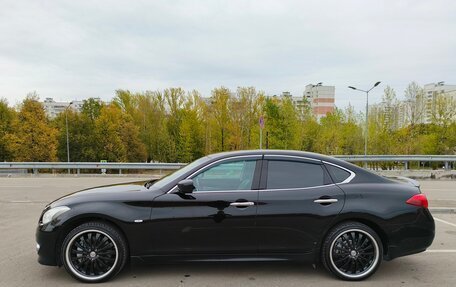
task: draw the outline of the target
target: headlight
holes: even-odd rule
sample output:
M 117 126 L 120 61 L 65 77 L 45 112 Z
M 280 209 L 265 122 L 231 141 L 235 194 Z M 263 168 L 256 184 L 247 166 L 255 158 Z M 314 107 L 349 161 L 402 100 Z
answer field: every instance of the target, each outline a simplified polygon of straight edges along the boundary
M 65 212 L 69 210 L 70 210 L 70 208 L 66 206 L 59 206 L 50 209 L 44 213 L 42 220 L 42 223 L 43 225 L 48 223 L 52 221 L 56 216 L 60 215 Z

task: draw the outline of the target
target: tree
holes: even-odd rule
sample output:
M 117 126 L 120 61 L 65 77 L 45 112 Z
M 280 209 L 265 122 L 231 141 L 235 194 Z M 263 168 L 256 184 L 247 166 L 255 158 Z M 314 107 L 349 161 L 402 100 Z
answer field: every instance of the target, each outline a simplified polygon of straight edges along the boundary
M 183 111 L 182 111 L 185 99 L 185 91 L 180 88 L 172 88 L 168 89 L 165 89 L 163 94 L 165 99 L 168 110 L 166 123 L 167 125 L 167 129 L 170 139 L 173 144 L 169 146 L 173 148 L 170 154 L 170 160 L 174 162 L 178 160 L 180 155 L 183 151 L 181 132 L 180 130 L 182 125 Z
M 235 104 L 237 107 L 232 108 L 233 112 L 231 114 L 237 118 L 236 123 L 237 121 L 239 135 L 238 136 L 238 145 L 240 149 L 248 149 L 257 148 L 259 144 L 259 119 L 262 114 L 264 98 L 264 92 L 257 92 L 254 87 L 238 87 L 237 91 Z
M 130 90 L 122 90 L 120 89 L 115 91 L 116 95 L 113 100 L 113 103 L 117 104 L 121 109 L 124 112 L 128 114 L 133 117 L 136 114 L 137 110 L 137 105 L 138 103 L 137 96 L 129 91 Z
M 181 113 L 182 113 L 182 121 L 179 129 L 180 133 L 180 142 L 179 155 L 178 157 L 180 162 L 190 162 L 204 155 L 204 144 L 203 103 L 201 97 L 197 91 L 192 91 L 188 95 Z
M 451 122 L 455 120 L 456 114 L 456 98 L 451 96 L 444 93 L 436 94 L 434 98 L 434 104 L 432 112 L 432 122 L 443 127 L 447 127 Z
M 146 153 L 144 145 L 139 139 L 139 131 L 138 127 L 134 125 L 132 118 L 121 110 L 117 105 L 112 104 L 103 107 L 100 112 L 100 116 L 95 121 L 95 133 L 94 138 L 96 139 L 98 160 L 106 160 L 114 162 L 137 161 L 146 161 Z
M 138 112 L 140 116 L 136 118 L 136 124 L 139 128 L 140 137 L 146 148 L 147 156 L 147 161 L 158 161 L 163 162 L 170 161 L 171 158 L 175 157 L 175 144 L 171 139 L 168 132 L 167 123 L 166 100 L 162 92 L 158 91 L 147 91 L 136 95 L 138 103 Z
M 398 104 L 395 90 L 389 86 L 384 89 L 384 93 L 382 97 L 382 106 L 383 110 L 382 121 L 382 129 L 391 131 L 398 128 Z
M 134 123 L 131 117 L 127 114 L 122 114 L 121 120 L 119 128 L 120 134 L 121 139 L 126 151 L 126 160 L 130 162 L 143 162 L 147 161 L 147 154 L 145 146 L 140 140 L 139 133 L 139 129 Z
M 228 126 L 231 124 L 229 105 L 231 94 L 230 90 L 226 88 L 222 87 L 221 88 L 217 88 L 212 91 L 212 97 L 211 110 L 213 118 L 215 122 L 215 128 L 218 133 L 216 136 L 218 146 L 217 151 L 226 151 L 226 142 Z
M 264 105 L 265 125 L 265 130 L 267 134 L 267 139 L 269 148 L 278 149 L 298 149 L 300 145 L 299 136 L 299 119 L 298 114 L 290 98 L 281 98 L 276 97 L 272 98 L 267 98 Z
M 81 108 L 81 113 L 88 117 L 93 123 L 97 117 L 100 115 L 101 110 L 104 104 L 97 99 L 93 98 L 89 98 L 88 100 L 84 100 L 83 105 Z
M 97 160 L 96 140 L 94 136 L 94 125 L 89 118 L 84 114 L 76 112 L 71 109 L 67 109 L 66 111 L 59 114 L 53 121 L 53 126 L 58 130 L 57 137 L 58 143 L 57 154 L 59 161 L 67 161 L 67 144 L 66 117 L 68 117 L 68 132 L 70 156 L 70 161 L 76 162 L 93 161 Z
M 406 124 L 415 125 L 424 122 L 424 120 L 426 109 L 426 105 L 423 88 L 419 86 L 416 82 L 411 82 L 407 87 L 405 91 L 405 102 Z
M 238 87 L 235 93 L 224 87 L 212 89 L 211 98 L 204 98 L 196 91 L 187 92 L 181 88 L 172 88 L 155 91 L 133 92 L 118 89 L 111 104 L 105 105 L 96 98 L 85 100 L 80 113 L 69 108 L 50 122 L 45 116 L 36 94 L 29 95 L 18 112 L 8 106 L 5 100 L 0 100 L 0 160 L 54 160 L 56 155 L 60 161 L 67 161 L 65 116 L 67 116 L 71 161 L 97 161 L 104 159 L 111 161 L 134 161 L 189 162 L 204 155 L 220 151 L 259 148 L 259 121 L 261 115 L 266 120 L 263 132 L 263 147 L 282 149 L 298 149 L 329 154 L 362 154 L 364 145 L 363 129 L 365 124 L 361 113 L 356 113 L 351 105 L 343 111 L 338 109 L 317 121 L 310 104 L 304 97 L 301 105 L 296 106 L 290 97 L 268 97 L 253 87 Z M 401 102 L 397 101 L 395 91 L 389 86 L 385 88 L 381 103 L 370 106 L 369 119 L 368 150 L 369 154 L 456 154 L 456 100 L 449 94 L 434 94 L 431 117 L 432 123 L 424 124 L 424 90 L 413 81 L 404 92 L 406 100 Z M 397 163 L 384 163 L 381 168 L 392 168 Z
M 12 130 L 5 135 L 8 144 L 7 149 L 15 161 L 29 161 L 33 162 L 54 161 L 57 159 L 56 153 L 57 149 L 57 137 L 56 139 L 57 130 L 50 125 L 46 116 L 43 106 L 39 103 L 37 93 L 32 93 L 27 95 L 21 106 L 17 119 L 12 124 Z
M 12 108 L 8 107 L 7 101 L 4 99 L 0 99 L 0 161 L 11 161 L 13 157 L 12 153 L 7 150 L 9 143 L 6 141 L 8 140 L 6 136 L 7 134 L 12 132 L 12 125 L 16 118 L 16 112 Z

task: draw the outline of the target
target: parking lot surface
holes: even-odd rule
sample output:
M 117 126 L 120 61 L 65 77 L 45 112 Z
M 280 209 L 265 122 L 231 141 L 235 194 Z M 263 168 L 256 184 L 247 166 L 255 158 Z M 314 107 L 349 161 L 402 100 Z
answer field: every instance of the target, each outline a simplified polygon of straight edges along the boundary
M 142 180 L 137 177 L 33 177 L 22 178 L 0 178 L 0 286 L 82 286 L 61 268 L 43 266 L 37 263 L 34 234 L 38 218 L 45 204 L 63 195 L 81 189 L 99 185 Z M 287 262 L 228 262 L 218 263 L 195 263 L 152 265 L 135 265 L 128 268 L 112 281 L 101 285 L 118 286 L 293 286 L 353 286 L 354 283 L 340 281 L 329 274 L 321 267 L 314 268 L 307 264 Z M 433 213 L 436 223 L 436 237 L 432 246 L 424 253 L 396 259 L 390 262 L 384 262 L 376 274 L 367 280 L 354 285 L 373 286 L 456 286 L 456 213 Z M 428 195 L 431 207 L 456 207 L 456 181 L 422 181 L 422 191 Z

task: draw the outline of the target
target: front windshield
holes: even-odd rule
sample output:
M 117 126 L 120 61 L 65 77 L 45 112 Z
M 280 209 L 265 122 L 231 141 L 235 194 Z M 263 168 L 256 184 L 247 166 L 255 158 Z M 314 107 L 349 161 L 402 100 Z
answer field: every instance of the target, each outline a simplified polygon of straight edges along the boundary
M 162 188 L 170 183 L 174 181 L 186 173 L 207 160 L 209 157 L 206 156 L 199 159 L 191 163 L 172 173 L 159 180 L 152 185 L 155 188 L 161 189 Z

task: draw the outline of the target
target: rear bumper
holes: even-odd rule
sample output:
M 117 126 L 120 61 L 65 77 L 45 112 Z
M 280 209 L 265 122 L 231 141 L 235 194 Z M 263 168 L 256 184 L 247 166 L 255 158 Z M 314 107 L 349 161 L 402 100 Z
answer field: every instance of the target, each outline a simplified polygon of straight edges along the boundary
M 384 260 L 391 260 L 398 257 L 419 253 L 425 251 L 433 242 L 435 235 L 435 223 L 428 209 L 421 208 L 417 210 L 417 218 L 414 223 L 401 225 L 394 225 L 390 226 L 390 233 L 388 245 L 388 250 Z
M 58 266 L 57 255 L 57 233 L 55 232 L 42 231 L 40 225 L 36 231 L 36 245 L 37 243 L 36 249 L 38 256 L 38 262 L 43 265 Z

